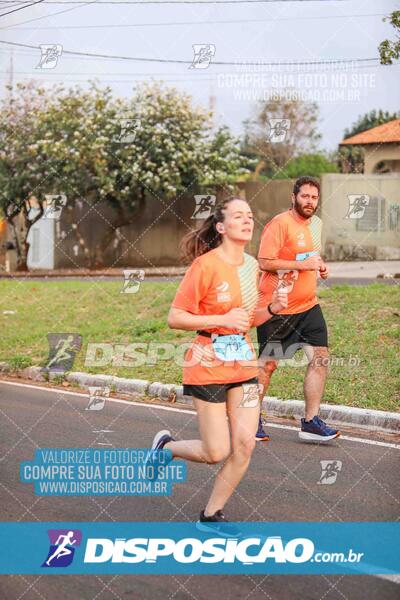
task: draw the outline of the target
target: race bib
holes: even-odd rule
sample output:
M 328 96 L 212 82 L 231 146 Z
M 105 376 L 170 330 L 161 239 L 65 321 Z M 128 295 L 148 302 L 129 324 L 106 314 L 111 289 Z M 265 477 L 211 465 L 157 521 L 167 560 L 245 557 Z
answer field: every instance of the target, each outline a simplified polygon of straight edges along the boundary
M 302 261 L 308 259 L 308 258 L 319 254 L 319 252 L 317 251 L 309 251 L 311 252 L 298 253 L 296 256 L 295 260 L 298 261 Z
M 248 343 L 242 334 L 233 334 L 229 335 L 217 336 L 212 338 L 212 343 L 214 348 L 215 356 L 222 361 L 235 361 L 252 360 L 254 357 L 253 353 Z

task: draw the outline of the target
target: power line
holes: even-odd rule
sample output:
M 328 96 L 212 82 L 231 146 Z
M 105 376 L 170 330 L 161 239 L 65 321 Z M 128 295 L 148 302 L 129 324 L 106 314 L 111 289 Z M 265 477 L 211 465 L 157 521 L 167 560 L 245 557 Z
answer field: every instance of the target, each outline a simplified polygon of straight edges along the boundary
M 40 20 L 45 19 L 49 17 L 58 15 L 73 11 L 88 5 L 97 4 L 98 0 L 93 0 L 86 2 L 74 7 L 69 8 L 59 11 L 34 18 L 30 19 L 26 21 L 10 25 L 5 28 L 0 28 L 1 29 L 10 29 L 16 27 L 20 25 L 26 24 Z
M 165 75 L 165 73 L 152 73 L 148 74 L 142 73 L 133 73 L 129 74 L 125 73 L 84 73 L 80 71 L 75 73 L 61 73 L 63 79 L 56 79 L 49 72 L 42 75 L 14 71 L 14 75 L 27 74 L 32 76 L 24 77 L 17 77 L 21 81 L 27 81 L 38 80 L 42 83 L 64 82 L 67 83 L 87 83 L 98 80 L 102 83 L 110 82 L 127 83 L 135 83 L 143 81 L 150 81 L 157 77 L 157 81 L 169 83 L 171 82 L 180 83 L 197 83 L 212 82 L 216 83 L 220 80 L 227 76 L 232 76 L 232 73 L 226 72 L 215 75 L 211 77 L 192 78 L 183 76 L 176 78 L 179 74 L 174 74 L 174 79 Z M 130 76 L 133 80 L 125 79 L 104 79 L 102 75 Z M 67 80 L 63 75 L 75 75 L 83 75 L 80 79 L 73 77 Z M 360 65 L 357 69 L 369 69 L 374 68 L 369 65 Z M 8 78 L 6 72 L 0 72 L 0 80 Z M 400 63 L 397 64 L 387 65 L 387 67 L 400 67 Z M 386 67 L 386 65 L 376 65 L 380 67 Z M 48 75 L 49 79 L 43 78 Z M 90 77 L 84 75 L 92 75 L 91 79 Z M 258 89 L 264 89 L 262 86 Z
M 275 3 L 279 2 L 286 3 L 290 3 L 317 2 L 321 3 L 336 2 L 343 2 L 348 0 L 106 0 L 100 1 L 97 2 L 98 5 L 151 5 L 182 4 L 211 5 L 228 4 L 232 5 L 239 4 L 256 4 Z M 82 0 L 43 0 L 46 5 L 54 4 L 55 5 L 71 4 L 76 5 L 87 4 Z
M 141 76 L 131 81 L 124 79 L 101 79 L 95 76 L 93 79 L 84 78 L 80 79 L 75 78 L 67 79 L 66 78 L 56 79 L 51 75 L 51 79 L 44 79 L 38 76 L 34 77 L 19 77 L 17 81 L 26 81 L 39 80 L 41 86 L 43 84 L 66 83 L 70 84 L 89 83 L 98 80 L 102 83 L 121 83 L 128 84 L 130 83 L 134 85 L 143 81 L 149 82 L 154 78 L 156 74 L 140 74 Z M 181 84 L 190 83 L 196 83 L 203 84 L 207 82 L 218 83 L 219 79 L 219 76 L 198 78 L 183 78 L 177 79 L 166 77 L 162 75 L 156 80 L 160 82 Z M 391 65 L 377 65 L 380 67 L 400 67 L 400 64 L 393 64 Z M 360 69 L 371 68 L 371 65 L 362 65 L 357 68 Z M 0 72 L 0 80 L 6 79 L 6 76 L 2 77 Z M 224 73 L 220 75 L 230 75 L 230 73 Z M 113 75 L 119 75 L 119 73 L 113 73 Z M 266 89 L 263 86 L 261 89 Z
M 310 61 L 269 61 L 265 62 L 261 61 L 246 61 L 242 62 L 238 61 L 234 62 L 230 61 L 210 61 L 213 65 L 236 66 L 292 66 L 315 65 L 329 65 L 351 63 L 367 63 L 379 60 L 379 58 L 372 58 L 340 59 L 334 59 Z M 63 50 L 63 54 L 117 60 L 123 60 L 139 62 L 175 64 L 181 64 L 192 65 L 194 61 L 190 61 L 179 59 L 169 59 L 112 55 Z M 0 43 L 18 47 L 40 50 L 40 46 L 36 46 L 28 44 L 0 40 Z
M 209 77 L 197 78 L 174 79 L 163 76 L 156 81 L 161 81 L 166 83 L 187 84 L 185 83 L 197 84 L 212 83 L 216 84 L 219 80 L 219 76 Z M 76 79 L 68 79 L 64 78 L 58 79 L 50 78 L 52 79 L 43 79 L 39 77 L 34 78 L 39 81 L 40 85 L 52 85 L 55 83 L 72 84 L 89 83 L 92 81 L 99 80 L 99 78 L 95 77 L 89 80 L 88 78 Z M 148 75 L 142 74 L 142 77 L 131 81 L 124 79 L 100 79 L 100 83 L 107 84 L 115 83 L 130 84 L 130 82 L 134 88 L 139 83 L 143 81 L 149 82 L 154 78 L 154 74 Z M 16 79 L 21 82 L 28 81 L 32 81 L 33 77 L 22 77 Z M 391 65 L 377 65 L 380 67 L 400 67 L 400 64 L 393 64 Z M 361 65 L 357 68 L 360 69 L 371 68 L 371 65 Z M 0 73 L 0 80 L 6 79 L 6 77 L 2 77 Z M 262 90 L 267 88 L 258 88 Z
M 123 24 L 87 25 L 57 26 L 29 27 L 23 27 L 17 29 L 20 31 L 36 30 L 71 29 L 100 29 L 105 28 L 109 29 L 116 28 L 157 27 L 161 26 L 200 25 L 256 23 L 302 20 L 319 20 L 345 18 L 376 17 L 385 16 L 385 13 L 375 13 L 373 14 L 360 14 L 338 15 L 303 16 L 263 19 L 248 19 L 226 20 L 201 21 L 169 22 L 143 23 Z
M 46 0 L 38 0 L 35 2 L 33 2 L 24 6 L 16 8 L 15 8 L 12 10 L 5 13 L 0 14 L 0 17 L 5 16 L 12 13 L 20 11 L 40 3 L 42 3 Z
M 348 0 L 103 0 L 97 4 L 131 4 L 135 5 L 158 4 L 227 4 L 262 3 L 278 3 L 311 2 L 318 2 L 322 3 L 335 2 L 343 2 Z M 85 4 L 84 0 L 44 0 L 46 4 Z M 9 2 L 13 2 L 14 0 L 6 0 Z M 16 0 L 19 4 L 21 0 Z

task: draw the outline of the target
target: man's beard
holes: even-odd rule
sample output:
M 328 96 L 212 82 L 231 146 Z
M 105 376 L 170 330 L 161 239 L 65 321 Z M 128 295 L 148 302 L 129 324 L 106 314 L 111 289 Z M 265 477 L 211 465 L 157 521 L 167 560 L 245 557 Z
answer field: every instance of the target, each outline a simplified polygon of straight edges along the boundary
M 317 207 L 315 209 L 310 206 L 311 210 L 312 208 L 312 213 L 310 210 L 304 211 L 304 210 L 298 201 L 296 197 L 294 203 L 294 205 L 295 210 L 296 210 L 300 216 L 307 219 L 312 217 L 316 211 Z

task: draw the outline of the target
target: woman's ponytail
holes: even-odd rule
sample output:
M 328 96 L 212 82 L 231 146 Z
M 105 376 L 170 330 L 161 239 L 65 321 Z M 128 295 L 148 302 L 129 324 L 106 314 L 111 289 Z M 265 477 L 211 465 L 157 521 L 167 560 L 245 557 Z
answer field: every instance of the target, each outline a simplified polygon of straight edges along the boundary
M 237 198 L 231 197 L 216 205 L 215 209 L 213 214 L 206 218 L 199 228 L 191 231 L 185 235 L 181 242 L 180 246 L 182 258 L 184 262 L 191 262 L 197 257 L 219 246 L 222 242 L 222 235 L 216 230 L 216 223 L 224 221 L 224 210 L 228 204 Z

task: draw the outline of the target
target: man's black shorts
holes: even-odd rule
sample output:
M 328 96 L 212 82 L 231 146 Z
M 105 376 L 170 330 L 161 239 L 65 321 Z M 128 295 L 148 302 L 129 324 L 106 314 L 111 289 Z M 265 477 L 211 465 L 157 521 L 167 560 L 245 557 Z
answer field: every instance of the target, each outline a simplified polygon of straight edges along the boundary
M 217 403 L 221 403 L 227 401 L 227 391 L 232 388 L 239 387 L 245 384 L 258 385 L 258 379 L 254 377 L 247 380 L 225 384 L 210 384 L 200 385 L 184 384 L 183 389 L 184 395 L 193 396 L 196 398 L 210 402 Z
M 319 304 L 308 310 L 299 314 L 277 315 L 273 316 L 263 324 L 257 327 L 257 335 L 259 347 L 259 357 L 279 360 L 292 358 L 297 350 L 305 345 L 323 347 L 328 347 L 328 338 L 326 322 Z

